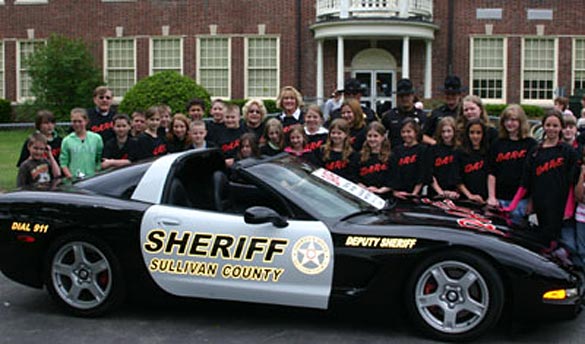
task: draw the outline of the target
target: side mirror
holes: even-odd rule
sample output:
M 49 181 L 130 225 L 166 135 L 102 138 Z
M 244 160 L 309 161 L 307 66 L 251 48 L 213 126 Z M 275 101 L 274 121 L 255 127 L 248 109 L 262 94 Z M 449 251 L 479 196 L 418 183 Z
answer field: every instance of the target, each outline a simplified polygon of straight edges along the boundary
M 256 224 L 271 223 L 275 226 L 279 228 L 283 228 L 289 225 L 288 224 L 287 220 L 272 209 L 265 207 L 257 206 L 248 208 L 245 212 L 244 217 L 245 222 L 249 224 Z

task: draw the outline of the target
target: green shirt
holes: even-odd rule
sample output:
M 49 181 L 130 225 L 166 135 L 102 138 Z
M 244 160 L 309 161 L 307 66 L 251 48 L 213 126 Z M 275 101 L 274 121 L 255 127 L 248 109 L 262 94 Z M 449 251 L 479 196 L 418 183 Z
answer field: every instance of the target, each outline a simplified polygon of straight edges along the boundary
M 82 140 L 73 132 L 68 135 L 63 139 L 61 147 L 60 164 L 63 167 L 67 167 L 73 176 L 81 178 L 94 175 L 96 171 L 100 169 L 103 146 L 101 135 L 88 131 L 84 140 Z

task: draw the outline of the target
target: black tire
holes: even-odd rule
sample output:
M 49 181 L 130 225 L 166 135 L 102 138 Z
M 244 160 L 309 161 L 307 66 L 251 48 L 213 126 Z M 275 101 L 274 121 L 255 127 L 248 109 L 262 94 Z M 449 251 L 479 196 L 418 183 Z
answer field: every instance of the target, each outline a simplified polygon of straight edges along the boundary
M 44 283 L 49 293 L 56 302 L 67 311 L 77 316 L 88 317 L 100 316 L 112 310 L 123 302 L 125 290 L 120 264 L 112 251 L 104 241 L 86 233 L 72 233 L 62 236 L 52 243 L 47 253 L 44 269 Z
M 505 295 L 502 279 L 494 267 L 485 259 L 475 254 L 459 250 L 441 252 L 425 259 L 416 267 L 408 282 L 405 292 L 406 309 L 414 326 L 428 336 L 445 341 L 465 341 L 473 339 L 483 334 L 495 325 L 500 319 L 504 305 Z

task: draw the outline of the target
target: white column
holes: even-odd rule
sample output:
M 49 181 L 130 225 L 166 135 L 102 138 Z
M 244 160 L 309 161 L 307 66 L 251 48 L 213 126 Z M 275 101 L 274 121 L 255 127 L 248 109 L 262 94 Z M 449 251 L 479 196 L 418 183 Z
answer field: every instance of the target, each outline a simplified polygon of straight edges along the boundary
M 343 37 L 339 36 L 337 40 L 337 89 L 343 89 L 344 87 L 344 41 Z
M 424 98 L 430 99 L 432 95 L 432 41 L 427 39 L 426 44 L 425 64 L 424 79 Z
M 403 18 L 407 18 L 408 17 L 409 7 L 409 0 L 399 0 L 399 17 Z
M 341 0 L 340 3 L 340 19 L 347 19 L 349 16 L 349 6 L 350 8 L 349 2 L 351 1 L 347 0 Z
M 317 70 L 316 88 L 317 104 L 321 105 L 323 101 L 324 76 L 323 73 L 323 40 L 317 40 Z
M 406 36 L 403 39 L 402 60 L 402 78 L 409 78 L 409 73 L 410 69 L 409 62 L 409 38 L 410 37 Z

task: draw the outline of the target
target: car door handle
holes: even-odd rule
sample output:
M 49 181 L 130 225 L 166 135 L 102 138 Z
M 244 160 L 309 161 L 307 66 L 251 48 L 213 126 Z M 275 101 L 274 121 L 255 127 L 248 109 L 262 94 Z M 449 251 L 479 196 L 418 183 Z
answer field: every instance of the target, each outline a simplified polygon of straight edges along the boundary
M 172 219 L 163 219 L 159 220 L 159 222 L 160 225 L 171 226 L 178 226 L 181 224 L 180 221 Z

